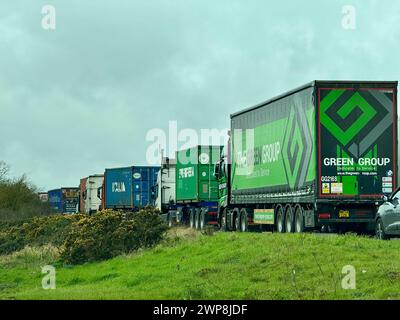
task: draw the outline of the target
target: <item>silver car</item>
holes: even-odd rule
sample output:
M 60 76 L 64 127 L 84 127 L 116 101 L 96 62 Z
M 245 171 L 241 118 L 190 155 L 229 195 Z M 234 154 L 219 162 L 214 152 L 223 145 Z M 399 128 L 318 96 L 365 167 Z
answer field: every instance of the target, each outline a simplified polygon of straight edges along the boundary
M 384 197 L 384 203 L 379 207 L 376 218 L 376 238 L 384 240 L 400 236 L 400 188 L 398 188 L 391 196 L 390 198 Z

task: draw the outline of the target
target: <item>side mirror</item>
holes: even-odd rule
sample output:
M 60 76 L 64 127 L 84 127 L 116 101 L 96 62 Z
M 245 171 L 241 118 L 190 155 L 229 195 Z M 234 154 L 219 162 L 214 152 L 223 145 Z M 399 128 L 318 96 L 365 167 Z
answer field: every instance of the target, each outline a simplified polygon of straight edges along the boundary
M 102 199 L 102 189 L 104 188 L 100 187 L 97 189 L 97 196 L 101 201 Z
M 389 199 L 388 198 L 385 194 L 382 198 L 382 199 L 384 202 L 388 202 Z

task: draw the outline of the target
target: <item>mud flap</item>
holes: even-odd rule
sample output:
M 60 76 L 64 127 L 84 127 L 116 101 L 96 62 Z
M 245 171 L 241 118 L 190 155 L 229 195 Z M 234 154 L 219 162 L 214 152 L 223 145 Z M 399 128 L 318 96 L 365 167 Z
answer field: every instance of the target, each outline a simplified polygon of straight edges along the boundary
M 305 227 L 308 228 L 314 228 L 315 226 L 315 217 L 314 210 L 305 210 L 304 213 Z

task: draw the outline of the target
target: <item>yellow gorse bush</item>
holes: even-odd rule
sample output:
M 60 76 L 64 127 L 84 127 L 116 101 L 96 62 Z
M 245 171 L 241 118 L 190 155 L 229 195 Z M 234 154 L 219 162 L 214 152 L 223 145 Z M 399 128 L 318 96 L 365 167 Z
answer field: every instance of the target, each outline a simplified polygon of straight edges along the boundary
M 90 216 L 78 214 L 74 215 L 56 215 L 44 217 L 36 217 L 25 222 L 0 228 L 0 254 L 8 254 L 22 249 L 27 246 L 34 246 L 52 245 L 60 248 L 62 261 L 69 264 L 77 264 L 92 261 L 108 259 L 121 254 L 128 253 L 144 247 L 150 247 L 159 243 L 164 237 L 167 227 L 164 222 L 160 219 L 159 212 L 152 208 L 146 208 L 136 213 L 127 213 L 110 210 L 105 210 Z

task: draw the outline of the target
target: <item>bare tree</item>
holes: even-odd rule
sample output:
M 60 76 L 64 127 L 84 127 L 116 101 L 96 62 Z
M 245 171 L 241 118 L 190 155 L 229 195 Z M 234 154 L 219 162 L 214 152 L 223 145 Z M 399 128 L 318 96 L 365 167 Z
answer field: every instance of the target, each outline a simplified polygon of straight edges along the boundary
M 0 161 L 0 182 L 5 180 L 7 175 L 8 175 L 10 169 L 9 165 L 7 165 L 4 161 Z

